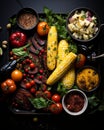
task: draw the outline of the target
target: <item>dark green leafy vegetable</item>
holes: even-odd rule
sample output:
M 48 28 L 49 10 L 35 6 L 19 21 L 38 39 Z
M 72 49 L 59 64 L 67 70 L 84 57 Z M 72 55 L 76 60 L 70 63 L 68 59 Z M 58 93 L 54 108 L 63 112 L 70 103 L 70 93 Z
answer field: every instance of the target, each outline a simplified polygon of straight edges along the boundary
M 49 103 L 50 105 L 50 100 L 45 99 L 47 98 L 40 97 L 36 97 L 38 98 L 29 98 L 30 102 L 33 104 L 34 108 L 39 109 L 45 108 L 48 107 Z
M 43 11 L 45 14 L 46 18 L 45 19 L 48 23 L 50 26 L 55 25 L 58 31 L 58 38 L 59 40 L 64 39 L 68 40 L 69 41 L 70 41 L 70 37 L 66 29 L 66 19 L 68 15 L 66 14 L 62 15 L 64 14 L 57 14 L 53 13 L 53 11 L 46 7 L 45 8 L 44 6 Z M 42 18 L 41 20 L 43 20 Z
M 23 56 L 28 56 L 29 55 L 29 51 L 27 50 L 26 51 L 23 49 L 26 49 L 31 45 L 29 43 L 21 47 L 17 48 L 13 48 L 12 51 L 14 54 L 20 57 Z
M 67 92 L 67 90 L 63 85 L 61 82 L 59 82 L 57 88 L 57 92 L 60 93 L 61 97 L 62 96 Z
M 100 102 L 100 100 L 94 95 L 90 97 L 88 97 L 90 108 L 92 109 L 98 106 Z

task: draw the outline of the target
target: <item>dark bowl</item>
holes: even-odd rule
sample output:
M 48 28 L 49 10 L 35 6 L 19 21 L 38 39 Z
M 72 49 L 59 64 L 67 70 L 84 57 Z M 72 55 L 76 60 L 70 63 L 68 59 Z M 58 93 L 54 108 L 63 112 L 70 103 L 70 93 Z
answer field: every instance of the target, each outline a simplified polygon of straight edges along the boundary
M 83 67 L 78 70 L 76 74 L 76 79 L 75 84 L 76 82 L 77 87 L 85 92 L 92 92 L 96 90 L 100 85 L 101 78 L 100 73 L 97 69 L 98 68 L 96 68 L 92 66 L 87 65 Z
M 17 24 L 21 29 L 26 30 L 30 30 L 34 29 L 37 25 L 39 21 L 39 17 L 37 11 L 31 8 L 22 8 L 17 14 Z
M 96 39 L 96 38 L 98 35 L 100 31 L 100 26 L 101 26 L 99 17 L 98 16 L 94 11 L 88 8 L 84 7 L 81 7 L 77 8 L 73 10 L 69 13 L 67 18 L 66 27 L 67 29 L 69 34 L 73 40 L 80 44 L 87 44 L 92 43 L 93 40 Z

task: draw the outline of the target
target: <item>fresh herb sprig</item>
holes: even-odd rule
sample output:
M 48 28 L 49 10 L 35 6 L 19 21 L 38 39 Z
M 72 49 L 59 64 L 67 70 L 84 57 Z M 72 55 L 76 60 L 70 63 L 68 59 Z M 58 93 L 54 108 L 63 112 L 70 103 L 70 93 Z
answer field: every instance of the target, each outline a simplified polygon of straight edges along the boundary
M 66 28 L 66 22 L 68 14 L 58 14 L 60 13 L 57 14 L 52 11 L 52 10 L 47 7 L 44 7 L 43 10 L 44 15 L 45 13 L 45 18 L 40 17 L 40 21 L 45 21 L 51 26 L 56 26 L 58 33 L 58 41 L 63 40 L 61 39 L 65 39 L 69 44 L 70 42 L 70 49 L 68 49 L 75 53 L 77 53 L 77 48 L 76 44 L 72 41 L 71 37 L 70 37 Z
M 45 19 L 48 23 L 50 26 L 55 25 L 57 28 L 58 32 L 58 36 L 59 40 L 62 39 L 67 39 L 65 38 L 70 39 L 70 37 L 67 37 L 68 35 L 66 28 L 66 22 L 67 14 L 62 15 L 64 14 L 58 14 L 52 13 L 54 12 L 50 9 L 46 7 L 45 8 L 44 6 L 43 11 L 45 15 Z

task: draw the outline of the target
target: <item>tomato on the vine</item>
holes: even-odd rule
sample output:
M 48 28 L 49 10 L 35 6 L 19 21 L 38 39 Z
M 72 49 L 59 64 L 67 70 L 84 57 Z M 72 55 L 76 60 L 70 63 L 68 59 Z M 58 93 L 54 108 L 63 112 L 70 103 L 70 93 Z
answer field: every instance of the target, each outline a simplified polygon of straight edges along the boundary
M 49 90 L 45 90 L 44 93 L 44 97 L 48 98 L 49 99 L 50 99 L 52 94 L 51 93 Z
M 60 102 L 61 98 L 62 97 L 58 94 L 53 94 L 51 98 L 54 102 Z
M 41 36 L 46 36 L 48 34 L 50 26 L 49 28 L 49 26 L 47 22 L 43 21 L 42 21 L 38 23 L 37 28 L 37 33 Z
M 35 94 L 36 97 L 42 97 L 43 95 L 43 91 L 39 90 L 37 90 Z
M 49 110 L 54 114 L 58 114 L 62 112 L 63 110 L 62 104 L 60 103 L 54 103 L 50 105 Z

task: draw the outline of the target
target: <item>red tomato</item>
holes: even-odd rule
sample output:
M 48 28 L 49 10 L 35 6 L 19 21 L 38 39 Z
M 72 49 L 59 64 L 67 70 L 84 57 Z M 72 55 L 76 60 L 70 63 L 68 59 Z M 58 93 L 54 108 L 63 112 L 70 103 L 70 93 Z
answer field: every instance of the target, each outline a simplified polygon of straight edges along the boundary
M 45 90 L 44 92 L 44 96 L 49 99 L 51 98 L 51 92 L 49 90 Z
M 37 33 L 41 36 L 46 36 L 48 34 L 49 30 L 49 26 L 47 22 L 43 21 L 41 22 L 39 22 L 37 26 Z
M 60 102 L 61 98 L 62 97 L 58 94 L 54 94 L 54 96 L 53 94 L 51 98 L 54 102 L 58 103 L 56 102 Z
M 31 86 L 35 85 L 35 80 L 31 80 L 30 82 Z
M 50 111 L 54 114 L 58 114 L 62 112 L 63 108 L 61 103 L 54 103 L 56 104 L 51 104 L 49 108 Z
M 36 90 L 35 96 L 38 97 L 42 97 L 43 95 L 43 91 L 39 90 L 37 92 Z
M 85 55 L 80 53 L 80 54 L 77 55 L 77 59 L 75 64 L 76 68 L 80 68 L 85 65 L 86 60 L 86 56 Z
M 15 47 L 20 47 L 24 45 L 25 45 L 27 38 L 26 34 L 22 33 L 24 32 L 16 31 L 18 32 L 13 32 L 10 36 L 9 38 L 12 46 Z
M 32 87 L 30 90 L 31 93 L 34 94 L 35 94 L 36 90 L 36 88 Z
M 1 83 L 1 88 L 4 93 L 7 94 L 15 92 L 16 88 L 17 88 L 15 82 L 11 79 L 7 79 Z
M 35 68 L 35 64 L 33 63 L 34 62 L 30 63 L 30 68 L 33 69 Z
M 26 84 L 25 83 L 26 89 L 30 89 L 31 88 L 31 84 L 32 83 L 28 82 Z

